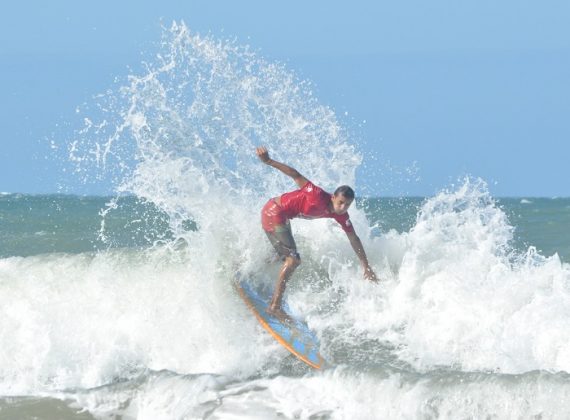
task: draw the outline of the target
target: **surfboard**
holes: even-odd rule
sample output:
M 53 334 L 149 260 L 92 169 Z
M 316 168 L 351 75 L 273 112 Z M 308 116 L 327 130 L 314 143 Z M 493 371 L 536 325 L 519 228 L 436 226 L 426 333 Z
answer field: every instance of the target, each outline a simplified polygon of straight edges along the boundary
M 238 292 L 248 308 L 252 311 L 256 318 L 263 328 L 271 334 L 274 339 L 300 360 L 315 369 L 321 369 L 325 362 L 319 352 L 320 345 L 317 337 L 308 327 L 305 323 L 292 316 L 288 307 L 283 305 L 284 311 L 291 317 L 291 321 L 284 322 L 266 312 L 266 309 L 269 305 L 270 297 L 257 292 L 245 279 L 236 278 L 235 285 Z

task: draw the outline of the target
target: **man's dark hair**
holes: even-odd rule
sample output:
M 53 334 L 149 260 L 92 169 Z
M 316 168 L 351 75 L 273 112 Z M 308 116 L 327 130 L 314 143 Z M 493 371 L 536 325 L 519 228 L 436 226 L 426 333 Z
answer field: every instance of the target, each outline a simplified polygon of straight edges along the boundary
M 348 199 L 353 200 L 355 196 L 354 190 L 349 186 L 345 185 L 342 185 L 337 188 L 334 193 L 335 196 L 339 195 L 339 194 L 344 196 L 344 197 Z

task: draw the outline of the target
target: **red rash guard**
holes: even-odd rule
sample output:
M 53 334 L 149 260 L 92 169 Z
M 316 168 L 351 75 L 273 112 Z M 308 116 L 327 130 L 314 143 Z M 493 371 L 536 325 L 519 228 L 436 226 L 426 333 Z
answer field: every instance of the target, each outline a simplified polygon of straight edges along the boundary
M 329 210 L 330 199 L 331 195 L 309 181 L 300 189 L 281 195 L 280 200 L 281 204 L 279 205 L 272 199 L 265 205 L 262 211 L 262 226 L 265 231 L 269 232 L 273 232 L 275 228 L 286 224 L 288 220 L 296 217 L 309 219 L 324 218 L 333 218 L 339 223 L 345 232 L 354 232 L 348 213 L 339 215 Z

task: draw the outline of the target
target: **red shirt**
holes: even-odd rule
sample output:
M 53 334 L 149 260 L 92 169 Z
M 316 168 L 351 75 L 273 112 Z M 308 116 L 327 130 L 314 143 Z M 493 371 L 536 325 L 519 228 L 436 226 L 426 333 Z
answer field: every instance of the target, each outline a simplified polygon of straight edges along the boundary
M 300 189 L 291 192 L 285 193 L 280 197 L 280 206 L 285 217 L 289 219 L 297 217 L 309 219 L 322 218 L 333 218 L 339 223 L 345 232 L 354 232 L 348 213 L 339 215 L 328 209 L 331 202 L 331 194 L 316 186 L 309 181 Z

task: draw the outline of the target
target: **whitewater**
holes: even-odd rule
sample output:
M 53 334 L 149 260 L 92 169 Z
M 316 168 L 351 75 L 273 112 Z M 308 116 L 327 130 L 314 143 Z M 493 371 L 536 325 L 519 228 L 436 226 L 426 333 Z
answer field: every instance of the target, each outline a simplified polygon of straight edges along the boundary
M 570 266 L 555 253 L 543 254 L 532 245 L 516 243 L 516 227 L 481 179 L 469 178 L 417 203 L 405 230 L 388 226 L 378 201 L 359 199 L 349 212 L 380 283 L 366 282 L 345 234 L 331 220 L 293 220 L 293 229 L 303 262 L 291 281 L 286 298 L 293 311 L 303 317 L 321 340 L 321 352 L 331 366 L 317 372 L 300 363 L 262 330 L 231 285 L 237 271 L 249 273 L 256 284 L 271 285 L 280 266 L 268 263 L 273 251 L 260 226 L 259 211 L 267 199 L 294 188 L 290 179 L 258 162 L 254 146 L 265 144 L 273 155 L 329 191 L 342 184 L 361 185 L 355 174 L 366 158 L 332 109 L 320 103 L 311 84 L 280 63 L 269 62 L 237 42 L 196 34 L 180 22 L 164 30 L 158 53 L 145 63 L 142 72 L 129 75 L 119 87 L 95 98 L 89 109 L 78 109 L 84 124 L 67 143 L 58 146 L 72 166 L 73 176 L 87 184 L 111 182 L 115 195 L 101 200 L 52 195 L 28 236 L 3 236 L 0 270 L 0 418 L 123 419 L 234 419 L 521 418 L 561 419 L 570 417 Z M 25 196 L 3 195 L 0 201 L 23 215 L 31 208 Z M 51 213 L 60 215 L 55 226 L 44 223 Z M 1 218 L 5 231 L 20 222 Z M 95 219 L 88 217 L 85 209 L 97 209 Z M 70 204 L 74 211 L 57 213 Z

